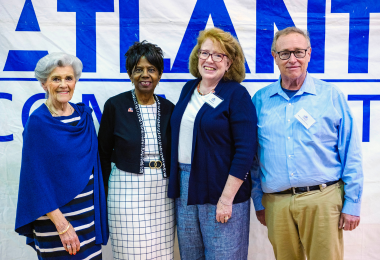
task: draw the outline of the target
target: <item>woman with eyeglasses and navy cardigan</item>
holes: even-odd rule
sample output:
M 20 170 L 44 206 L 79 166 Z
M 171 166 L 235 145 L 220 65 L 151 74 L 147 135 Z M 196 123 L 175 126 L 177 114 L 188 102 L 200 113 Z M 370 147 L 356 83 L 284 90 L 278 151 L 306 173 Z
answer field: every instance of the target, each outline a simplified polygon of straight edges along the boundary
M 190 55 L 189 64 L 190 73 L 197 78 L 188 82 L 183 88 L 171 118 L 172 136 L 172 157 L 168 196 L 176 199 L 177 230 L 181 260 L 206 259 L 247 259 L 249 233 L 251 181 L 249 172 L 256 152 L 256 113 L 248 92 L 240 83 L 245 77 L 244 55 L 238 42 L 231 34 L 215 28 L 200 32 L 197 44 Z

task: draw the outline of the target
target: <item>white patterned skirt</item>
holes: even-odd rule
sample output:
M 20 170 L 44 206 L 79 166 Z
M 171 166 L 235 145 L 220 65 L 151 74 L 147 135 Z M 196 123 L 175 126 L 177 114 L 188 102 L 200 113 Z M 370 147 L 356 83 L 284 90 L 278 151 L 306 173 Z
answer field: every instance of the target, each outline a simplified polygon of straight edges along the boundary
M 114 166 L 109 179 L 108 204 L 108 219 L 114 259 L 125 259 L 138 260 L 149 259 L 170 260 L 174 258 L 175 213 L 174 208 L 174 200 L 167 198 L 168 179 L 163 178 L 161 169 L 156 169 L 144 168 L 144 174 L 136 174 L 123 171 Z

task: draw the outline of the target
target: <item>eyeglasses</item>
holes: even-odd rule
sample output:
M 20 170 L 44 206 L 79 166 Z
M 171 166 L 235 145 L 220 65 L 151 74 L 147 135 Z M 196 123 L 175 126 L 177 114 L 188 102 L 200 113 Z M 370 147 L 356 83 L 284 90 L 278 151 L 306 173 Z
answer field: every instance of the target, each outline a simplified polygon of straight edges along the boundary
M 221 53 L 209 53 L 208 51 L 200 50 L 198 52 L 198 57 L 203 60 L 206 60 L 211 55 L 212 60 L 215 62 L 221 62 L 226 55 Z
M 300 50 L 290 51 L 284 51 L 276 52 L 281 60 L 288 60 L 290 57 L 292 53 L 293 53 L 296 58 L 304 58 L 306 55 L 307 49 L 298 49 Z

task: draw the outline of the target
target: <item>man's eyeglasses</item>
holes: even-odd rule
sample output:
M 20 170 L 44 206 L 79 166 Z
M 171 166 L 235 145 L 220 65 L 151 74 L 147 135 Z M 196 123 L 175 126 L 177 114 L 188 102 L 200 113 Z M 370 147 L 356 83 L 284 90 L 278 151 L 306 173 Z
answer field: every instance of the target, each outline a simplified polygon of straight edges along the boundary
M 227 55 L 220 53 L 209 53 L 208 51 L 200 50 L 198 52 L 198 57 L 203 60 L 206 60 L 211 55 L 212 60 L 215 62 L 221 62 L 223 60 L 224 56 L 228 56 Z
M 290 57 L 292 53 L 293 53 L 296 58 L 304 58 L 306 55 L 307 49 L 298 49 L 300 50 L 290 51 L 284 51 L 276 52 L 281 60 L 288 60 Z

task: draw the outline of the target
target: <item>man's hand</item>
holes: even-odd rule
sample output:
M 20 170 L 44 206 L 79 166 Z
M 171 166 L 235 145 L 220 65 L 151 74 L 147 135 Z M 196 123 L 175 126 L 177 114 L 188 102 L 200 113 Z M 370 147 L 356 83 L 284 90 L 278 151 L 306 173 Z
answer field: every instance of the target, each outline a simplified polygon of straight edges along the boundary
M 353 230 L 359 225 L 360 221 L 360 217 L 343 213 L 342 212 L 340 217 L 339 224 L 339 229 L 343 229 L 347 231 L 351 231 Z
M 256 211 L 256 214 L 257 218 L 262 225 L 266 226 L 265 217 L 265 209 L 263 210 Z

